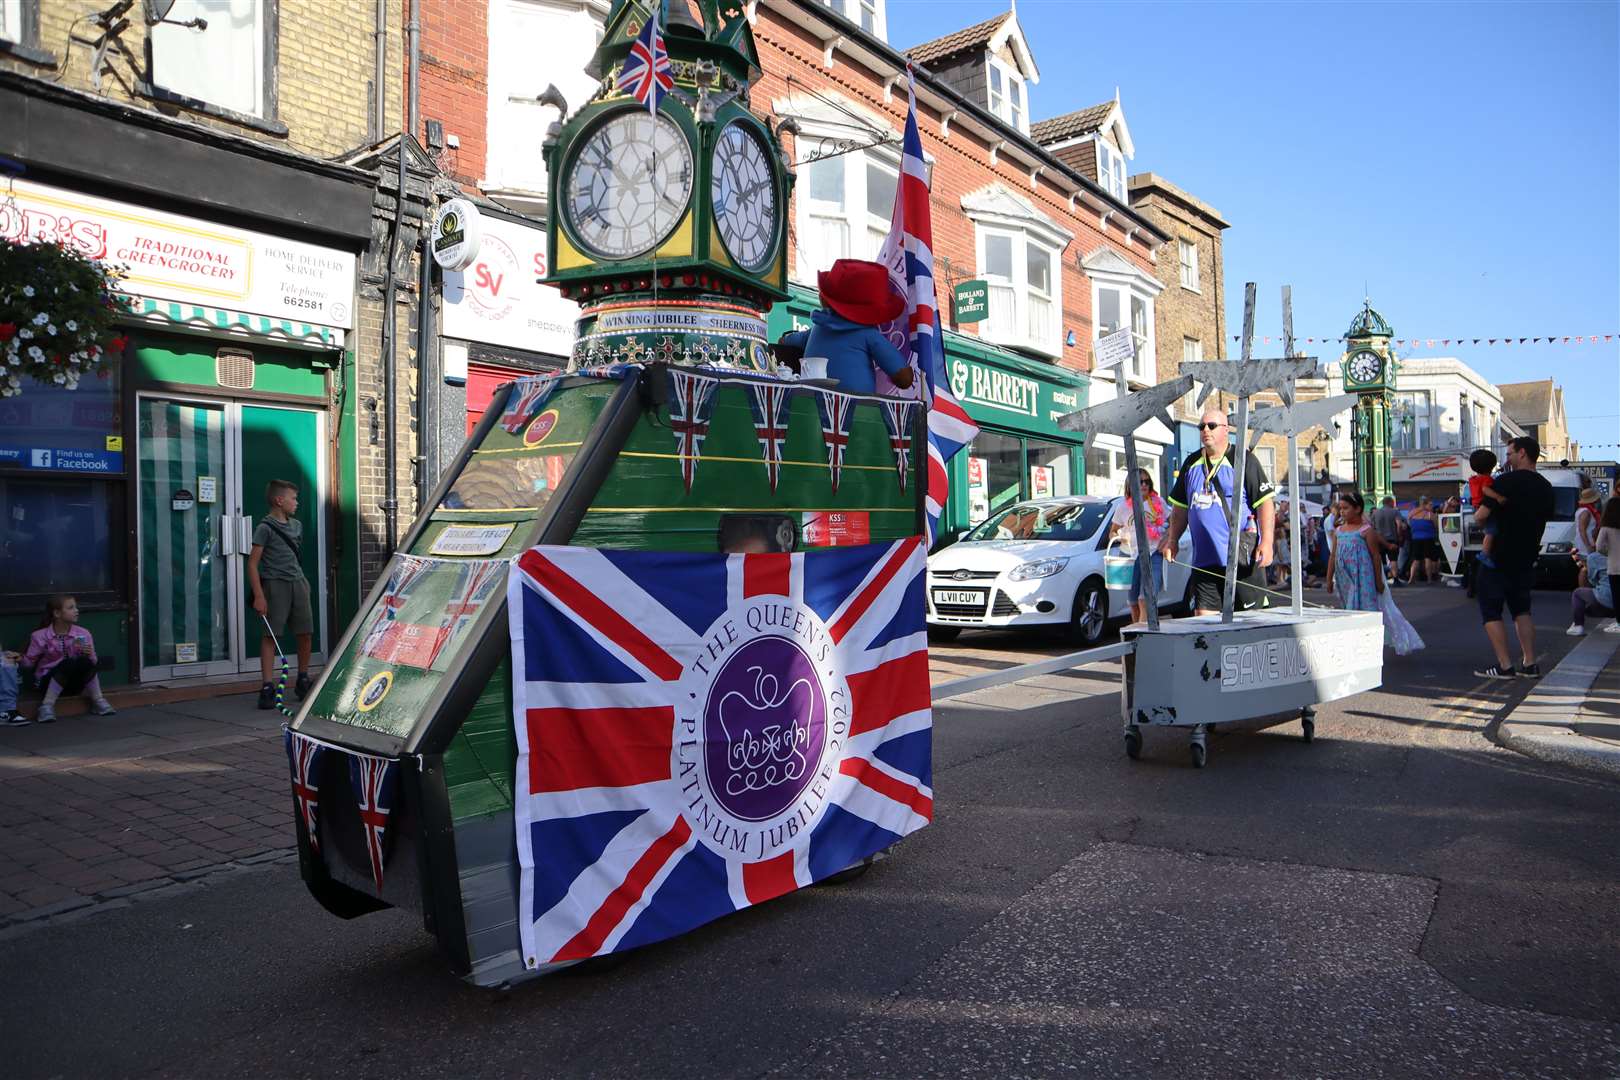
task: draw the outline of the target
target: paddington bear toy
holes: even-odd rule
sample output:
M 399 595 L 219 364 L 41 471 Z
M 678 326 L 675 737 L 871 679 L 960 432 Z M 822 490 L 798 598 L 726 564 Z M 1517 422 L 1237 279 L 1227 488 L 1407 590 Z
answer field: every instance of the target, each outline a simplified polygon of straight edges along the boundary
M 812 315 L 812 329 L 785 334 L 779 343 L 787 349 L 802 351 L 802 371 L 808 375 L 825 361 L 825 374 L 844 391 L 870 394 L 876 391 L 874 365 L 884 371 L 898 388 L 909 388 L 914 377 L 908 361 L 876 327 L 895 319 L 904 308 L 904 299 L 890 287 L 887 269 L 877 262 L 842 258 L 817 277 L 823 308 Z

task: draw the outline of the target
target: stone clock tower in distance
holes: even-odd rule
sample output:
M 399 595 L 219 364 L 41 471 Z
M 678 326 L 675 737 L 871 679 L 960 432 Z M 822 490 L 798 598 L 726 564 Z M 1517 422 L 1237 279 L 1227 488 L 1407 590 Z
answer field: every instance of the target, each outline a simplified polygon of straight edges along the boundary
M 1392 494 L 1390 442 L 1392 403 L 1400 363 L 1390 344 L 1392 329 L 1368 301 L 1353 320 L 1346 335 L 1346 350 L 1341 360 L 1345 392 L 1359 394 L 1359 401 L 1353 415 L 1353 434 L 1356 487 L 1366 501 L 1369 512 Z
M 654 112 L 616 85 L 625 58 L 662 0 L 614 0 L 601 42 L 587 71 L 601 80 L 592 97 L 549 131 L 543 148 L 550 182 L 549 274 L 544 280 L 581 305 L 572 359 L 575 365 L 660 361 L 678 364 L 730 363 L 744 368 L 768 368 L 764 315 L 774 303 L 787 298 L 787 213 L 792 177 L 776 133 L 749 111 L 750 88 L 760 75 L 758 56 L 741 0 L 664 0 L 663 32 L 675 86 Z

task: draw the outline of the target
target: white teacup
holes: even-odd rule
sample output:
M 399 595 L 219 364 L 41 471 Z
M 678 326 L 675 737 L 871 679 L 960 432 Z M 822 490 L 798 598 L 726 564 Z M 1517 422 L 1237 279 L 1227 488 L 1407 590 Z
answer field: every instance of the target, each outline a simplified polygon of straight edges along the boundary
M 800 378 L 805 379 L 828 379 L 828 372 L 829 358 L 804 356 L 801 360 L 801 367 Z

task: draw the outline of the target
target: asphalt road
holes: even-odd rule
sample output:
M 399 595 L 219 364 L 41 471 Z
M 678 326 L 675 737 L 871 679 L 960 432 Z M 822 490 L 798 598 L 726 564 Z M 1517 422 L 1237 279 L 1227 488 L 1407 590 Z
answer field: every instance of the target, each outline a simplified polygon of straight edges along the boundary
M 1456 591 L 1414 589 L 1398 595 L 1430 648 L 1387 664 L 1385 688 L 1319 711 L 1316 743 L 1302 744 L 1297 725 L 1211 737 L 1208 769 L 1188 768 L 1183 735 L 1151 732 L 1141 761 L 1122 755 L 1114 664 L 980 693 L 936 710 L 936 820 L 854 884 L 811 888 L 638 953 L 608 972 L 552 977 L 503 993 L 474 990 L 447 976 L 431 942 L 408 913 L 386 912 L 343 923 L 320 911 L 286 863 L 12 934 L 0 941 L 0 1034 L 8 1076 L 924 1076 L 1613 1076 L 1620 1072 L 1620 785 L 1530 761 L 1493 745 L 1486 736 L 1526 684 L 1482 684 L 1468 672 L 1485 658 L 1477 620 Z M 964 674 L 1053 648 L 1023 637 L 971 634 L 935 656 L 937 666 Z M 1549 665 L 1566 649 L 1561 594 L 1537 594 Z

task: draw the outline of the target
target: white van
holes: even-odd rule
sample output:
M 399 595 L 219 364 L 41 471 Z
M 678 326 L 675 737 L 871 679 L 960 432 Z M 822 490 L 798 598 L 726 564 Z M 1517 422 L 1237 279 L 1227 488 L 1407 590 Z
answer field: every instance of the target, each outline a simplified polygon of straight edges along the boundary
M 1571 469 L 1551 468 L 1537 470 L 1553 487 L 1553 512 L 1544 529 L 1536 569 L 1536 586 L 1574 588 L 1578 567 L 1574 557 L 1574 520 L 1582 473 Z M 1483 533 L 1472 522 L 1473 507 L 1465 507 L 1465 515 L 1440 515 L 1439 526 L 1442 549 L 1452 574 L 1466 576 L 1471 568 L 1467 563 L 1477 557 Z

